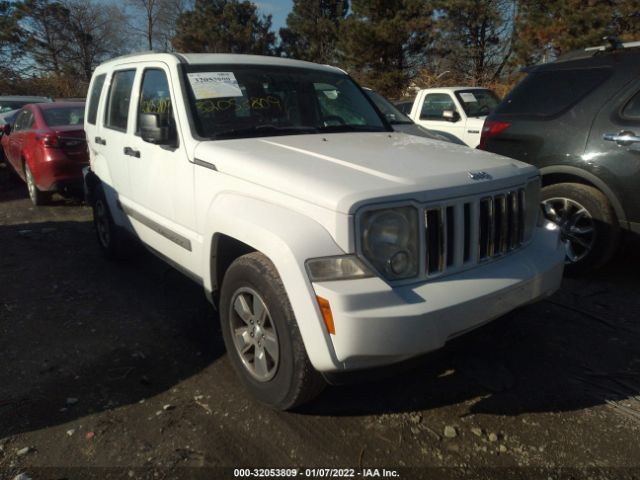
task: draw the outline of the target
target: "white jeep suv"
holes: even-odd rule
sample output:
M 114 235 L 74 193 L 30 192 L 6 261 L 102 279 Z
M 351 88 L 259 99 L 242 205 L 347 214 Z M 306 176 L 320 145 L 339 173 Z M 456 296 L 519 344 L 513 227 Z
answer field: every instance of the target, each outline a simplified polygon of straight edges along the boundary
M 553 293 L 560 286 L 564 256 L 556 227 L 539 216 L 539 176 L 536 168 L 520 162 L 451 144 L 395 132 L 353 79 L 340 69 L 281 58 L 218 54 L 148 54 L 117 58 L 97 67 L 91 82 L 85 120 L 91 167 L 85 173 L 86 192 L 93 208 L 99 246 L 109 258 L 124 254 L 126 234 L 133 234 L 154 253 L 204 286 L 207 297 L 218 307 L 223 335 L 230 359 L 243 383 L 257 399 L 278 409 L 289 409 L 315 396 L 332 373 L 391 364 L 442 347 L 446 341 L 521 306 Z

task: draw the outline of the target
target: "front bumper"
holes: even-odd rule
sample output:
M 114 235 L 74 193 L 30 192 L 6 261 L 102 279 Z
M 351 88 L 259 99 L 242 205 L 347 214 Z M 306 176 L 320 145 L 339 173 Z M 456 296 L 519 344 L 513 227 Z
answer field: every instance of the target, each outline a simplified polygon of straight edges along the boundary
M 338 363 L 336 370 L 350 370 L 390 364 L 440 348 L 450 339 L 480 326 L 518 307 L 551 295 L 559 288 L 562 277 L 565 253 L 558 239 L 558 231 L 539 227 L 532 243 L 520 250 L 502 258 L 457 274 L 443 277 L 424 283 L 393 288 L 378 277 L 356 280 L 313 283 L 316 294 L 330 301 L 336 332 L 331 338 Z

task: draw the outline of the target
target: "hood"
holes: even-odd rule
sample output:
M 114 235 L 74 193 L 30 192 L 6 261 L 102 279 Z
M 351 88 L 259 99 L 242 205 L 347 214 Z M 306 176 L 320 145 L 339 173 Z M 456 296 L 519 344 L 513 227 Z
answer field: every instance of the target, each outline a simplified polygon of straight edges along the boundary
M 398 132 L 402 132 L 410 135 L 414 135 L 431 139 L 443 141 L 466 146 L 466 144 L 450 133 L 429 129 L 414 123 L 408 123 L 404 124 L 392 124 L 393 129 Z
M 342 213 L 352 213 L 363 203 L 407 199 L 425 202 L 473 194 L 517 185 L 538 172 L 534 167 L 512 159 L 454 144 L 396 132 L 382 133 L 346 133 L 281 136 L 201 142 L 196 146 L 195 158 L 215 164 L 218 172 L 234 176 Z M 483 171 L 492 176 L 491 180 L 471 180 L 469 172 Z

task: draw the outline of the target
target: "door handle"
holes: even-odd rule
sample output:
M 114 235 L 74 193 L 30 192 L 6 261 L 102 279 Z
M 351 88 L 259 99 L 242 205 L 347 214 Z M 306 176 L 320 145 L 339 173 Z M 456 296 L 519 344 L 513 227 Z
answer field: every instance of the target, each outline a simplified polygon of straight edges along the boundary
M 635 133 L 630 131 L 622 131 L 618 133 L 605 133 L 602 138 L 606 141 L 610 141 L 615 142 L 620 146 L 629 146 L 635 143 L 640 142 L 640 136 L 635 135 Z
M 102 145 L 106 145 L 106 140 L 98 136 L 97 135 L 94 139 L 95 143 Z
M 140 151 L 135 150 L 130 147 L 124 147 L 124 154 L 130 156 L 137 158 L 140 158 L 141 154 L 140 155 Z

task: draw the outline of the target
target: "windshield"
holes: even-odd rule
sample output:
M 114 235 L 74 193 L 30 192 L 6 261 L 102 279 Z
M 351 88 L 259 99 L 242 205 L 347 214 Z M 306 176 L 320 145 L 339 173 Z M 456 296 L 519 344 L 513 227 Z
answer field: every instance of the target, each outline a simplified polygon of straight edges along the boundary
M 386 117 L 390 124 L 410 124 L 414 122 L 399 110 L 387 99 L 373 90 L 365 90 L 377 107 Z
M 493 91 L 486 89 L 471 89 L 469 90 L 459 90 L 455 92 L 455 94 L 468 117 L 477 117 L 489 115 L 499 103 L 499 99 Z
M 361 91 L 349 77 L 343 74 L 307 69 L 266 66 L 214 65 L 195 65 L 187 67 L 186 80 L 188 84 L 190 106 L 194 117 L 198 134 L 202 137 L 214 139 L 242 138 L 311 133 L 387 131 L 384 122 Z

